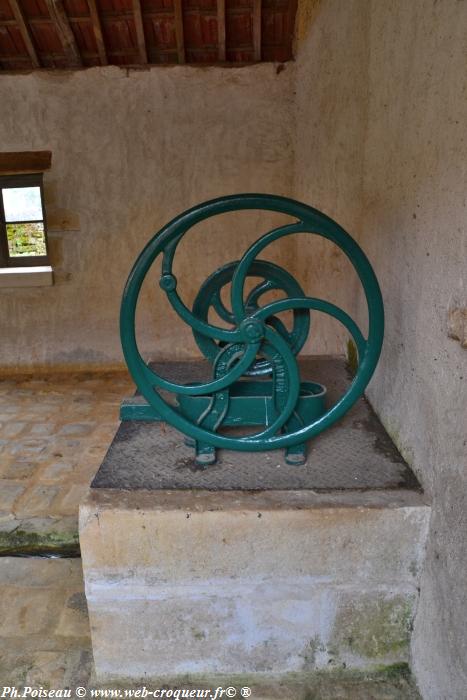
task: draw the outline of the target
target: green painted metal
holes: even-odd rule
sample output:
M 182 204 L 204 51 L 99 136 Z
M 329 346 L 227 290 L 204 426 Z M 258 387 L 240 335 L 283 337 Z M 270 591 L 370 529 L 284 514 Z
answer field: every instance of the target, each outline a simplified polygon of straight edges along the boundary
M 264 194 L 242 194 L 211 200 L 185 212 L 166 225 L 147 244 L 132 269 L 123 294 L 120 320 L 122 347 L 129 370 L 146 404 L 125 401 L 120 414 L 123 420 L 164 420 L 185 434 L 195 446 L 199 463 L 208 464 L 214 462 L 216 447 L 253 452 L 286 447 L 286 461 L 298 464 L 305 460 L 305 443 L 339 420 L 363 393 L 377 365 L 383 340 L 384 316 L 382 297 L 376 277 L 367 258 L 356 242 L 338 224 L 321 212 L 295 200 Z M 277 228 L 260 237 L 245 253 L 241 260 L 229 263 L 219 269 L 204 282 L 190 310 L 177 293 L 177 281 L 172 268 L 178 244 L 191 228 L 202 221 L 226 212 L 257 209 L 284 213 L 296 219 L 294 223 Z M 162 255 L 162 272 L 159 284 L 175 311 L 191 328 L 198 346 L 213 368 L 213 378 L 206 383 L 179 384 L 160 377 L 142 358 L 137 345 L 135 330 L 135 313 L 142 284 L 151 266 Z M 353 319 L 340 308 L 324 300 L 308 297 L 291 274 L 277 265 L 257 258 L 267 246 L 279 239 L 292 234 L 322 236 L 340 247 L 353 265 L 363 286 L 368 309 L 368 333 L 366 339 Z M 316 394 L 310 387 L 319 385 L 301 382 L 296 357 L 310 333 L 310 314 L 313 310 L 326 313 L 340 321 L 351 335 L 358 352 L 358 370 L 348 389 L 335 405 L 326 410 L 324 386 Z M 252 434 L 221 434 L 227 426 L 260 426 L 260 430 Z M 287 298 L 260 305 L 261 297 L 271 290 L 280 290 Z M 293 323 L 290 332 L 277 315 L 285 311 L 292 311 Z M 262 280 L 245 296 L 245 282 L 249 276 Z M 167 402 L 160 393 L 160 389 L 176 393 L 177 405 Z M 221 290 L 230 285 L 230 310 L 221 298 Z M 225 325 L 216 325 L 208 321 L 212 308 Z
M 222 422 L 223 426 L 253 426 L 268 425 L 277 418 L 278 408 L 274 401 L 274 385 L 272 381 L 240 381 L 233 384 L 229 390 Z M 299 421 L 303 423 L 310 422 L 320 417 L 325 411 L 324 401 L 326 390 L 323 385 L 313 382 L 301 382 L 300 393 L 295 409 Z M 191 397 L 179 396 L 178 403 L 183 413 L 194 422 L 200 423 L 200 419 L 211 407 L 212 397 L 208 396 Z
M 138 396 L 122 400 L 120 407 L 120 420 L 124 421 L 133 420 L 148 421 L 157 422 L 161 420 L 160 414 L 149 404 L 146 401 L 143 397 Z
M 247 277 L 263 277 L 264 281 L 256 285 L 249 293 L 245 304 L 246 316 L 250 318 L 258 309 L 258 302 L 263 295 L 273 290 L 284 291 L 290 297 L 305 297 L 303 290 L 291 274 L 282 268 L 268 261 L 256 260 L 249 266 Z M 193 313 L 203 321 L 207 321 L 210 309 L 214 308 L 220 318 L 230 324 L 235 325 L 235 317 L 224 305 L 221 299 L 221 290 L 231 283 L 238 261 L 223 266 L 208 277 L 201 287 L 195 299 L 193 306 Z M 307 339 L 310 327 L 310 316 L 307 310 L 301 309 L 293 309 L 294 315 L 293 327 L 290 333 L 279 318 L 270 314 L 268 321 L 286 339 L 295 355 L 300 351 Z M 198 346 L 205 357 L 213 363 L 219 351 L 219 346 L 213 339 L 194 330 L 194 336 Z M 250 376 L 269 374 L 271 370 L 271 364 L 264 360 L 256 360 L 250 369 L 246 370 L 245 375 Z

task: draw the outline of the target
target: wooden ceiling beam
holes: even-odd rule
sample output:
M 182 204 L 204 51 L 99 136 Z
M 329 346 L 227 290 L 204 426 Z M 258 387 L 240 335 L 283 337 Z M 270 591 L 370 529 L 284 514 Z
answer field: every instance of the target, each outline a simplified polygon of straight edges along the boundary
M 41 66 L 26 20 L 21 8 L 17 0 L 9 0 L 9 3 L 20 31 L 23 41 L 25 45 L 31 62 L 35 68 L 40 68 Z
M 176 39 L 178 59 L 178 64 L 185 64 L 186 60 L 185 55 L 184 32 L 183 23 L 182 0 L 174 0 L 174 19 Z
M 90 12 L 92 26 L 100 60 L 101 65 L 108 65 L 107 53 L 103 36 L 102 31 L 101 23 L 96 3 L 96 0 L 87 0 Z
M 261 19 L 262 13 L 261 0 L 253 0 L 253 39 L 254 61 L 257 62 L 261 61 Z
M 135 25 L 137 44 L 139 54 L 141 63 L 146 64 L 148 63 L 146 44 L 142 14 L 141 5 L 140 0 L 132 0 L 133 13 Z
M 82 67 L 82 59 L 73 33 L 64 8 L 62 0 L 45 0 L 46 5 L 51 19 L 61 42 L 69 67 L 73 68 Z
M 217 19 L 218 41 L 218 60 L 222 62 L 226 62 L 226 31 L 225 8 L 225 0 L 217 0 Z

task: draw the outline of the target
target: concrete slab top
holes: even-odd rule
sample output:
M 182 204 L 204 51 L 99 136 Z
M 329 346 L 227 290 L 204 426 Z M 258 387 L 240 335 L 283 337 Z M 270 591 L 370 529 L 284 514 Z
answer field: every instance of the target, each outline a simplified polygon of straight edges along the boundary
M 254 491 L 271 490 L 295 490 L 308 489 L 316 491 L 399 489 L 420 490 L 418 481 L 396 448 L 367 401 L 362 397 L 341 421 L 309 443 L 307 463 L 302 466 L 286 465 L 282 449 L 265 453 L 239 452 L 219 450 L 217 463 L 202 470 L 194 464 L 194 450 L 184 444 L 183 435 L 165 423 L 130 421 L 122 423 L 91 486 L 95 489 L 151 490 L 189 489 Z M 302 379 L 318 381 L 327 387 L 327 406 L 332 406 L 344 392 L 351 380 L 343 358 L 322 356 L 306 358 L 300 362 Z M 199 381 L 209 377 L 209 364 L 202 362 L 154 364 L 160 375 L 179 382 Z

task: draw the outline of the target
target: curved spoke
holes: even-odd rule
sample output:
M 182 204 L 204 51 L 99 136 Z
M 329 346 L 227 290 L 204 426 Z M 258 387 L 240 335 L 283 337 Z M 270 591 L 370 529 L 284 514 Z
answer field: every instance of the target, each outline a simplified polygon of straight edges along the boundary
M 179 394 L 195 396 L 200 396 L 213 393 L 224 389 L 234 382 L 238 380 L 242 374 L 246 371 L 255 359 L 259 347 L 259 343 L 254 343 L 247 346 L 243 355 L 236 364 L 232 366 L 226 374 L 212 381 L 202 384 L 181 385 L 170 381 L 163 378 L 158 375 L 140 358 L 144 365 L 144 372 L 146 381 L 154 388 L 164 389 Z
M 183 234 L 180 234 L 168 245 L 164 248 L 161 268 L 162 274 L 172 274 L 173 260 L 175 255 L 176 249 L 179 243 L 183 239 Z
M 248 295 L 245 303 L 245 307 L 248 308 L 257 305 L 258 300 L 261 296 L 267 292 L 272 290 L 279 289 L 277 284 L 269 280 L 265 280 L 257 285 L 252 289 Z
M 266 321 L 266 323 L 280 333 L 283 338 L 290 344 L 292 341 L 292 337 L 285 325 L 280 319 L 275 316 L 269 316 Z
M 167 292 L 167 296 L 174 309 L 180 317 L 196 331 L 202 335 L 217 340 L 223 340 L 229 343 L 242 341 L 241 333 L 237 330 L 230 330 L 212 325 L 200 319 L 191 312 L 182 301 L 175 290 Z
M 223 340 L 229 343 L 235 342 L 241 340 L 237 331 L 230 331 L 211 324 L 200 319 L 192 313 L 184 303 L 178 294 L 175 289 L 166 292 L 166 297 L 179 317 L 202 335 L 217 340 Z M 176 249 L 183 235 L 178 235 L 170 244 L 166 246 L 163 253 L 162 268 L 162 275 L 172 275 L 172 267 Z M 222 303 L 219 299 L 227 314 L 229 313 Z M 234 323 L 233 314 L 232 319 L 227 322 Z M 221 314 L 218 315 L 223 318 Z
M 265 234 L 249 248 L 241 259 L 233 275 L 231 289 L 231 307 L 237 322 L 240 322 L 244 314 L 244 308 L 243 297 L 245 280 L 250 267 L 258 253 L 271 243 L 284 236 L 292 233 L 305 232 L 306 228 L 302 221 L 279 227 Z
M 231 324 L 235 324 L 235 320 L 233 315 L 225 306 L 220 296 L 220 289 L 211 297 L 211 303 L 216 312 L 220 318 L 226 322 Z
M 264 320 L 273 315 L 287 310 L 296 309 L 311 309 L 324 312 L 340 321 L 347 329 L 351 334 L 356 344 L 360 361 L 363 356 L 367 346 L 367 343 L 357 325 L 349 315 L 337 306 L 324 300 L 308 297 L 302 298 L 290 298 L 277 301 L 259 309 L 254 313 L 254 317 Z

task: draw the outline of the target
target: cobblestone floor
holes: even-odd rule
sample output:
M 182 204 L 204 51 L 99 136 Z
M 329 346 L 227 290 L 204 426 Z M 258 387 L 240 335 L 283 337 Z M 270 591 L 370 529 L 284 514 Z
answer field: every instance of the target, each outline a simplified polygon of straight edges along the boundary
M 2 622 L 0 628 L 0 686 L 15 686 L 19 689 L 24 686 L 67 687 L 88 683 L 91 668 L 92 656 L 86 602 L 84 591 L 80 559 L 58 559 L 1 557 L 0 562 L 0 615 Z
M 77 548 L 77 521 L 78 505 L 100 464 L 118 425 L 119 403 L 124 396 L 132 395 L 133 386 L 126 372 L 97 374 L 79 373 L 34 377 L 28 376 L 10 377 L 0 381 L 0 552 L 6 553 L 42 549 L 47 550 Z

